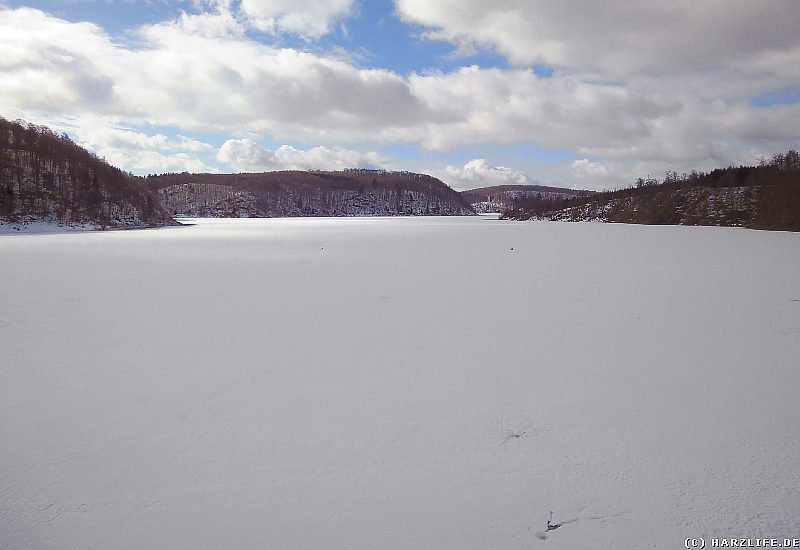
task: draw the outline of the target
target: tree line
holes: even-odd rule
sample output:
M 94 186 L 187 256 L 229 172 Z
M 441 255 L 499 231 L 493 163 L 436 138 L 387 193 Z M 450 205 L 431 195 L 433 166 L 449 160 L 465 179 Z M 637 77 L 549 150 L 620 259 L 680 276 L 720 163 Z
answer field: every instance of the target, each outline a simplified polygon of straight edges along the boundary
M 717 169 L 707 173 L 695 171 L 680 175 L 674 171 L 667 171 L 662 182 L 650 177 L 637 179 L 632 186 L 618 190 L 601 192 L 588 196 L 566 197 L 535 197 L 516 208 L 505 211 L 501 217 L 509 219 L 547 218 L 554 219 L 588 219 L 601 218 L 611 221 L 652 224 L 723 225 L 739 225 L 760 229 L 800 230 L 800 153 L 793 148 L 785 153 L 774 154 L 770 159 L 761 159 L 757 166 L 742 166 Z
M 232 206 L 236 193 L 245 193 L 252 198 L 254 208 L 250 214 L 258 216 L 375 215 L 461 215 L 474 213 L 472 207 L 464 201 L 460 194 L 436 178 L 421 174 L 372 170 L 318 171 L 281 171 L 258 173 L 212 174 L 173 173 L 147 176 L 146 181 L 150 189 L 158 192 L 165 207 L 172 212 L 196 208 L 197 200 L 206 201 L 203 193 L 214 189 L 212 194 L 220 192 L 215 188 L 228 189 L 226 202 Z M 206 207 L 222 212 L 230 209 L 216 203 L 216 197 L 208 197 L 215 199 Z
M 123 171 L 74 143 L 66 133 L 57 134 L 48 127 L 0 118 L 0 217 L 7 220 L 41 219 L 70 223 L 92 222 L 107 226 L 124 225 L 162 225 L 169 222 L 169 216 L 160 207 L 156 198 L 147 188 L 143 180 Z

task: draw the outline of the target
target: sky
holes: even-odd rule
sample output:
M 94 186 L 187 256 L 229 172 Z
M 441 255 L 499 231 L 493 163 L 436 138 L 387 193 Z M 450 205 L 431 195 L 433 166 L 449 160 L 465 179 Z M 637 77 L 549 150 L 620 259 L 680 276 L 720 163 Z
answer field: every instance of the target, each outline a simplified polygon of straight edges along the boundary
M 629 186 L 638 178 L 751 163 L 800 145 L 800 1 L 796 0 L 466 0 L 0 0 L 0 116 L 50 126 L 118 166 L 136 174 L 172 172 L 253 172 L 283 169 L 380 168 L 430 173 L 458 190 L 500 184 L 535 183 L 585 189 L 611 189 Z

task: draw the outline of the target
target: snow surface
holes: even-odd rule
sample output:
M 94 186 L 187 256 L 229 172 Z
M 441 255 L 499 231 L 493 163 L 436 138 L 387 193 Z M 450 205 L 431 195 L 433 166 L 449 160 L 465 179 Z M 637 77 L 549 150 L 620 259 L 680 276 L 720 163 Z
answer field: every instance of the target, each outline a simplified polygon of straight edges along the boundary
M 0 237 L 0 549 L 205 549 L 234 548 L 363 549 L 683 548 L 685 537 L 797 537 L 800 523 L 800 360 L 800 235 L 720 228 L 505 222 L 475 218 L 196 220 L 197 226 L 156 230 Z M 543 534 L 550 510 L 560 529 Z

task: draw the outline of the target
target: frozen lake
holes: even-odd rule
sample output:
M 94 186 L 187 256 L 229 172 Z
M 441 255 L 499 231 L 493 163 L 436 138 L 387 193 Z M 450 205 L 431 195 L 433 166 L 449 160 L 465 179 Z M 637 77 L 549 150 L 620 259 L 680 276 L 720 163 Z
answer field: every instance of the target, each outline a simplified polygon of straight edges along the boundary
M 229 548 L 366 549 L 683 548 L 685 537 L 799 537 L 800 516 L 800 235 L 736 229 L 504 222 L 485 218 L 201 220 L 191 227 L 121 232 L 0 236 L 0 549 L 208 549 Z M 559 529 L 543 534 L 551 510 Z

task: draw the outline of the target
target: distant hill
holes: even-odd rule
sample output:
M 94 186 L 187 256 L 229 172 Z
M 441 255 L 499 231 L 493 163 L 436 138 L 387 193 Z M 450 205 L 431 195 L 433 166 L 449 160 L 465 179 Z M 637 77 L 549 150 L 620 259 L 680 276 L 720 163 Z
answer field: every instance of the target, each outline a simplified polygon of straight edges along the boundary
M 755 166 L 745 166 L 717 169 L 707 174 L 695 172 L 682 176 L 672 172 L 660 183 L 653 179 L 639 179 L 635 187 L 587 196 L 554 199 L 534 198 L 504 212 L 501 218 L 518 220 L 541 219 L 572 221 L 593 220 L 622 223 L 719 226 L 738 226 L 759 229 L 800 231 L 800 155 L 794 149 Z
M 142 178 L 124 172 L 76 144 L 65 134 L 59 135 L 46 127 L 10 121 L 0 117 L 0 223 L 23 224 L 40 221 L 71 225 L 86 225 L 104 228 L 132 228 L 174 225 L 173 215 L 225 217 L 350 216 L 441 215 L 471 215 L 476 212 L 456 192 L 438 179 L 422 174 L 355 169 L 342 171 L 288 171 L 251 174 L 167 174 Z
M 458 215 L 471 215 L 476 212 L 454 190 L 439 180 L 430 176 L 406 172 L 354 169 L 342 171 L 288 171 L 236 174 L 169 174 L 148 177 L 146 181 L 149 188 L 156 192 L 162 207 L 175 216 L 249 217 L 332 216 Z
M 88 224 L 112 228 L 154 227 L 174 224 L 170 216 L 159 206 L 157 198 L 147 189 L 142 179 L 125 173 L 72 142 L 66 135 L 58 135 L 46 127 L 9 121 L 0 117 L 0 219 L 8 223 L 23 223 L 35 221 L 46 221 L 67 224 Z
M 460 192 L 461 197 L 479 213 L 491 213 L 500 212 L 517 207 L 527 200 L 535 197 L 553 199 L 559 199 L 578 196 L 584 194 L 590 194 L 590 191 L 581 191 L 563 188 L 537 185 L 499 185 L 468 190 Z

